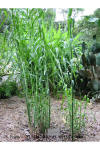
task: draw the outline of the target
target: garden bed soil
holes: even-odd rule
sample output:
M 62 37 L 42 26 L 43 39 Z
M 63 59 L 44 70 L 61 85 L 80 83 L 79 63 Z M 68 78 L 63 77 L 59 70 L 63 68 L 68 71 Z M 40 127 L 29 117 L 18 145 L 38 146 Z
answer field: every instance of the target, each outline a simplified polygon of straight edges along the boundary
M 0 100 L 0 141 L 3 142 L 15 142 L 30 141 L 34 141 L 34 142 L 38 141 L 42 141 L 46 142 L 53 141 L 55 142 L 60 141 L 71 141 L 71 137 L 69 131 L 66 127 L 64 118 L 63 116 L 65 112 L 61 111 L 61 99 L 58 100 L 54 98 L 51 98 L 51 124 L 46 135 L 46 137 L 44 137 L 41 135 L 34 136 L 34 132 L 32 136 L 28 127 L 28 121 L 26 107 L 25 100 L 24 98 L 20 98 L 16 96 L 13 97 L 8 99 L 4 99 Z M 98 102 L 93 103 L 95 104 L 89 103 L 88 106 L 88 112 L 87 110 L 88 116 L 88 122 L 86 126 L 86 129 L 80 137 L 76 137 L 75 140 L 76 141 L 82 141 L 80 142 L 87 141 L 100 141 L 100 103 Z M 94 119 L 94 113 L 95 115 L 95 122 Z

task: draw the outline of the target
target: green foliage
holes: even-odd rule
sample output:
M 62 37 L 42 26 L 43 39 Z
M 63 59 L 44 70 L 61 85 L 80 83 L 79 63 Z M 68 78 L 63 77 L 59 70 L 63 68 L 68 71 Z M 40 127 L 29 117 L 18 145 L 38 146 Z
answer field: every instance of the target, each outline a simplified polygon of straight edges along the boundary
M 0 11 L 0 33 L 4 33 L 6 29 L 10 29 L 11 19 L 11 15 L 9 9 L 1 8 Z
M 67 99 L 66 97 L 66 104 L 67 102 L 65 110 L 66 112 L 65 119 L 66 117 L 66 122 L 67 128 L 68 126 L 70 130 L 72 133 L 72 127 L 73 129 L 73 139 L 74 141 L 75 137 L 79 137 L 82 136 L 84 129 L 85 131 L 85 126 L 87 119 L 87 111 L 86 113 L 87 107 L 87 103 L 89 102 L 89 98 L 88 100 L 87 96 L 84 96 L 79 102 L 79 100 L 74 98 L 72 99 L 72 89 L 70 88 L 71 89 L 66 89 L 65 97 L 66 95 Z M 73 100 L 73 109 L 72 106 L 72 102 Z M 73 110 L 73 115 L 72 113 L 72 108 Z M 73 116 L 73 120 L 72 119 L 72 114 Z M 72 120 L 73 122 L 72 124 Z M 71 125 L 73 124 L 73 126 Z
M 69 9 L 68 18 L 68 32 L 63 34 L 60 28 L 56 31 L 57 30 L 53 27 L 53 23 L 49 30 L 45 23 L 45 14 L 44 10 L 40 9 L 12 9 L 12 19 L 13 23 L 12 28 L 13 30 L 11 38 L 11 41 L 13 41 L 13 47 L 16 51 L 17 60 L 16 64 L 17 63 L 20 69 L 21 77 L 22 82 L 26 98 L 27 110 L 28 114 L 29 122 L 31 126 L 38 127 L 43 134 L 48 127 L 49 127 L 50 123 L 50 93 L 53 93 L 53 95 L 58 92 L 64 92 L 66 88 L 66 86 L 71 86 L 72 74 L 71 74 L 73 69 L 73 74 L 77 69 L 77 67 L 73 67 L 72 58 L 74 58 L 74 46 L 76 47 L 75 51 L 80 53 L 81 50 L 77 44 L 78 38 L 78 36 L 74 39 L 71 33 L 73 32 L 74 28 L 74 20 L 75 19 L 71 18 L 72 13 L 72 9 Z M 70 29 L 70 25 L 72 26 L 71 31 Z
M 100 8 L 97 8 L 94 13 L 94 16 L 100 19 Z
M 48 49 L 46 42 L 44 31 L 44 25 L 42 21 L 44 16 L 44 11 L 41 9 L 36 9 L 28 10 L 30 9 L 23 10 L 19 13 L 18 9 L 12 11 L 12 15 L 14 31 L 14 35 L 12 40 L 14 41 L 16 52 L 17 57 L 18 61 L 17 60 L 18 65 L 20 68 L 22 82 L 26 98 L 27 110 L 28 114 L 29 122 L 31 126 L 38 127 L 40 131 L 44 133 L 47 128 L 49 127 L 50 123 L 50 109 L 48 79 L 48 67 L 47 63 Z M 20 15 L 24 16 L 24 18 L 21 18 Z
M 50 27 L 52 23 L 52 21 L 53 23 L 56 16 L 56 14 L 55 9 L 51 8 L 47 8 L 45 11 L 44 15 L 45 23 L 47 23 L 49 29 Z
M 10 34 L 6 33 L 0 36 L 0 44 L 1 42 L 0 49 L 3 51 L 0 51 L 2 55 L 0 56 L 5 63 L 5 55 L 8 60 L 8 65 L 10 60 L 13 64 L 13 74 L 14 70 L 20 72 L 20 80 L 23 87 L 26 99 L 27 111 L 28 115 L 29 123 L 33 128 L 39 128 L 40 132 L 44 134 L 47 129 L 50 125 L 50 96 L 51 92 L 54 95 L 59 93 L 63 93 L 67 94 L 68 100 L 68 107 L 65 108 L 68 113 L 68 120 L 65 121 L 69 123 L 70 130 L 75 129 L 75 133 L 80 131 L 84 124 L 85 113 L 82 113 L 82 104 L 77 101 L 73 98 L 73 83 L 74 85 L 73 78 L 73 74 L 75 77 L 75 73 L 79 68 L 79 61 L 81 53 L 81 40 L 78 39 L 84 34 L 76 32 L 75 37 L 73 36 L 75 32 L 75 21 L 72 17 L 73 9 L 69 9 L 68 13 L 67 28 L 67 32 L 62 32 L 60 25 L 58 31 L 54 27 L 53 20 L 55 16 L 50 8 L 46 12 L 42 9 L 32 9 L 10 9 L 11 17 Z M 10 95 L 11 91 L 6 91 L 4 95 Z M 6 64 L 0 62 L 4 69 Z M 9 87 L 9 83 L 5 86 Z M 9 89 L 12 89 L 12 85 Z M 4 90 L 3 85 L 2 90 Z M 74 61 L 76 58 L 76 62 Z M 80 115 L 80 120 L 79 118 Z
M 0 99 L 10 98 L 10 97 L 18 94 L 18 88 L 16 82 L 12 81 L 14 82 L 10 81 L 7 81 L 3 82 L 0 86 Z
M 99 32 L 100 28 L 99 30 L 100 24 L 99 26 L 100 18 L 100 9 L 99 8 L 95 10 L 93 15 L 89 15 L 85 16 L 75 24 L 75 26 L 74 35 L 75 35 L 80 32 L 84 34 L 81 36 L 81 40 L 85 40 L 83 41 L 87 42 L 88 45 L 91 45 L 93 43 L 92 36 L 95 34 L 97 34 L 99 37 L 100 33 Z
M 70 59 L 70 64 L 71 62 L 70 66 L 71 72 L 70 70 L 71 75 L 70 73 L 71 84 L 70 89 L 67 84 L 64 85 L 65 93 L 65 97 L 67 97 L 67 105 L 65 109 L 66 113 L 66 123 L 69 128 L 71 132 L 72 140 L 73 141 L 75 137 L 81 135 L 81 131 L 85 126 L 86 112 L 85 112 L 86 110 L 87 100 L 86 98 L 86 102 L 83 109 L 82 108 L 82 102 L 80 102 L 74 98 L 74 83 L 75 85 L 73 78 L 73 77 L 76 78 L 75 72 L 77 71 L 77 66 L 73 61 L 74 56 L 74 52 L 73 49 L 77 40 L 77 36 L 75 40 L 73 37 L 74 25 L 74 18 L 72 18 L 72 9 L 69 9 L 68 18 L 68 35 L 69 43 Z M 63 102 L 64 104 L 64 100 L 63 98 Z

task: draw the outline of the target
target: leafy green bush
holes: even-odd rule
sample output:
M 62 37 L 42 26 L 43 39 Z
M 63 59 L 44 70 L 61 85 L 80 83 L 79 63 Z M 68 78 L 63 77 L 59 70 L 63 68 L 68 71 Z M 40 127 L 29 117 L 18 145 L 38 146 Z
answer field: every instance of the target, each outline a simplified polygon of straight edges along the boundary
M 10 98 L 10 97 L 15 95 L 18 94 L 18 88 L 16 82 L 12 81 L 7 81 L 3 82 L 0 86 L 0 99 Z

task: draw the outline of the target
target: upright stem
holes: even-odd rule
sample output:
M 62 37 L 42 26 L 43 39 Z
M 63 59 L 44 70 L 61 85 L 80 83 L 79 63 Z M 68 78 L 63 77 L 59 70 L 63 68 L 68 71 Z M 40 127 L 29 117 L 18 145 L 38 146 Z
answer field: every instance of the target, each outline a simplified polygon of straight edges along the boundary
M 72 134 L 72 142 L 74 139 L 74 133 L 73 130 L 74 132 L 73 125 L 73 118 L 74 120 L 73 113 L 73 70 L 72 69 L 73 69 L 71 65 L 71 83 L 72 91 L 71 90 L 72 94 L 72 132 L 71 130 Z M 71 60 L 73 58 L 72 45 L 72 40 L 71 42 L 72 38 L 71 40 L 72 36 L 71 29 L 71 23 L 70 26 L 70 42 L 71 56 Z

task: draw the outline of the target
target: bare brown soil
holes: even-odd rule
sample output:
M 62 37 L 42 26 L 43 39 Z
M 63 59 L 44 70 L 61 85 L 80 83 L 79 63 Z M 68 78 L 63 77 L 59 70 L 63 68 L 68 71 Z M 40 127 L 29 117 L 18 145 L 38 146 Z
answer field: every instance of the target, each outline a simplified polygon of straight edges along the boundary
M 10 142 L 32 141 L 71 141 L 71 137 L 69 132 L 65 125 L 65 123 L 63 117 L 64 112 L 61 112 L 61 100 L 59 100 L 51 98 L 51 126 L 47 133 L 46 137 L 44 137 L 41 135 L 36 136 L 32 137 L 30 133 L 30 131 L 28 127 L 28 121 L 26 107 L 24 98 L 20 98 L 16 96 L 13 97 L 9 99 L 5 99 L 0 100 L 0 141 L 3 142 L 3 141 Z M 86 126 L 86 131 L 84 131 L 82 136 L 76 138 L 75 141 L 82 141 L 80 142 L 87 141 L 100 141 L 100 104 L 99 102 L 95 102 L 94 104 L 89 103 L 88 106 L 88 122 Z M 93 113 L 95 116 L 96 121 L 94 121 Z

